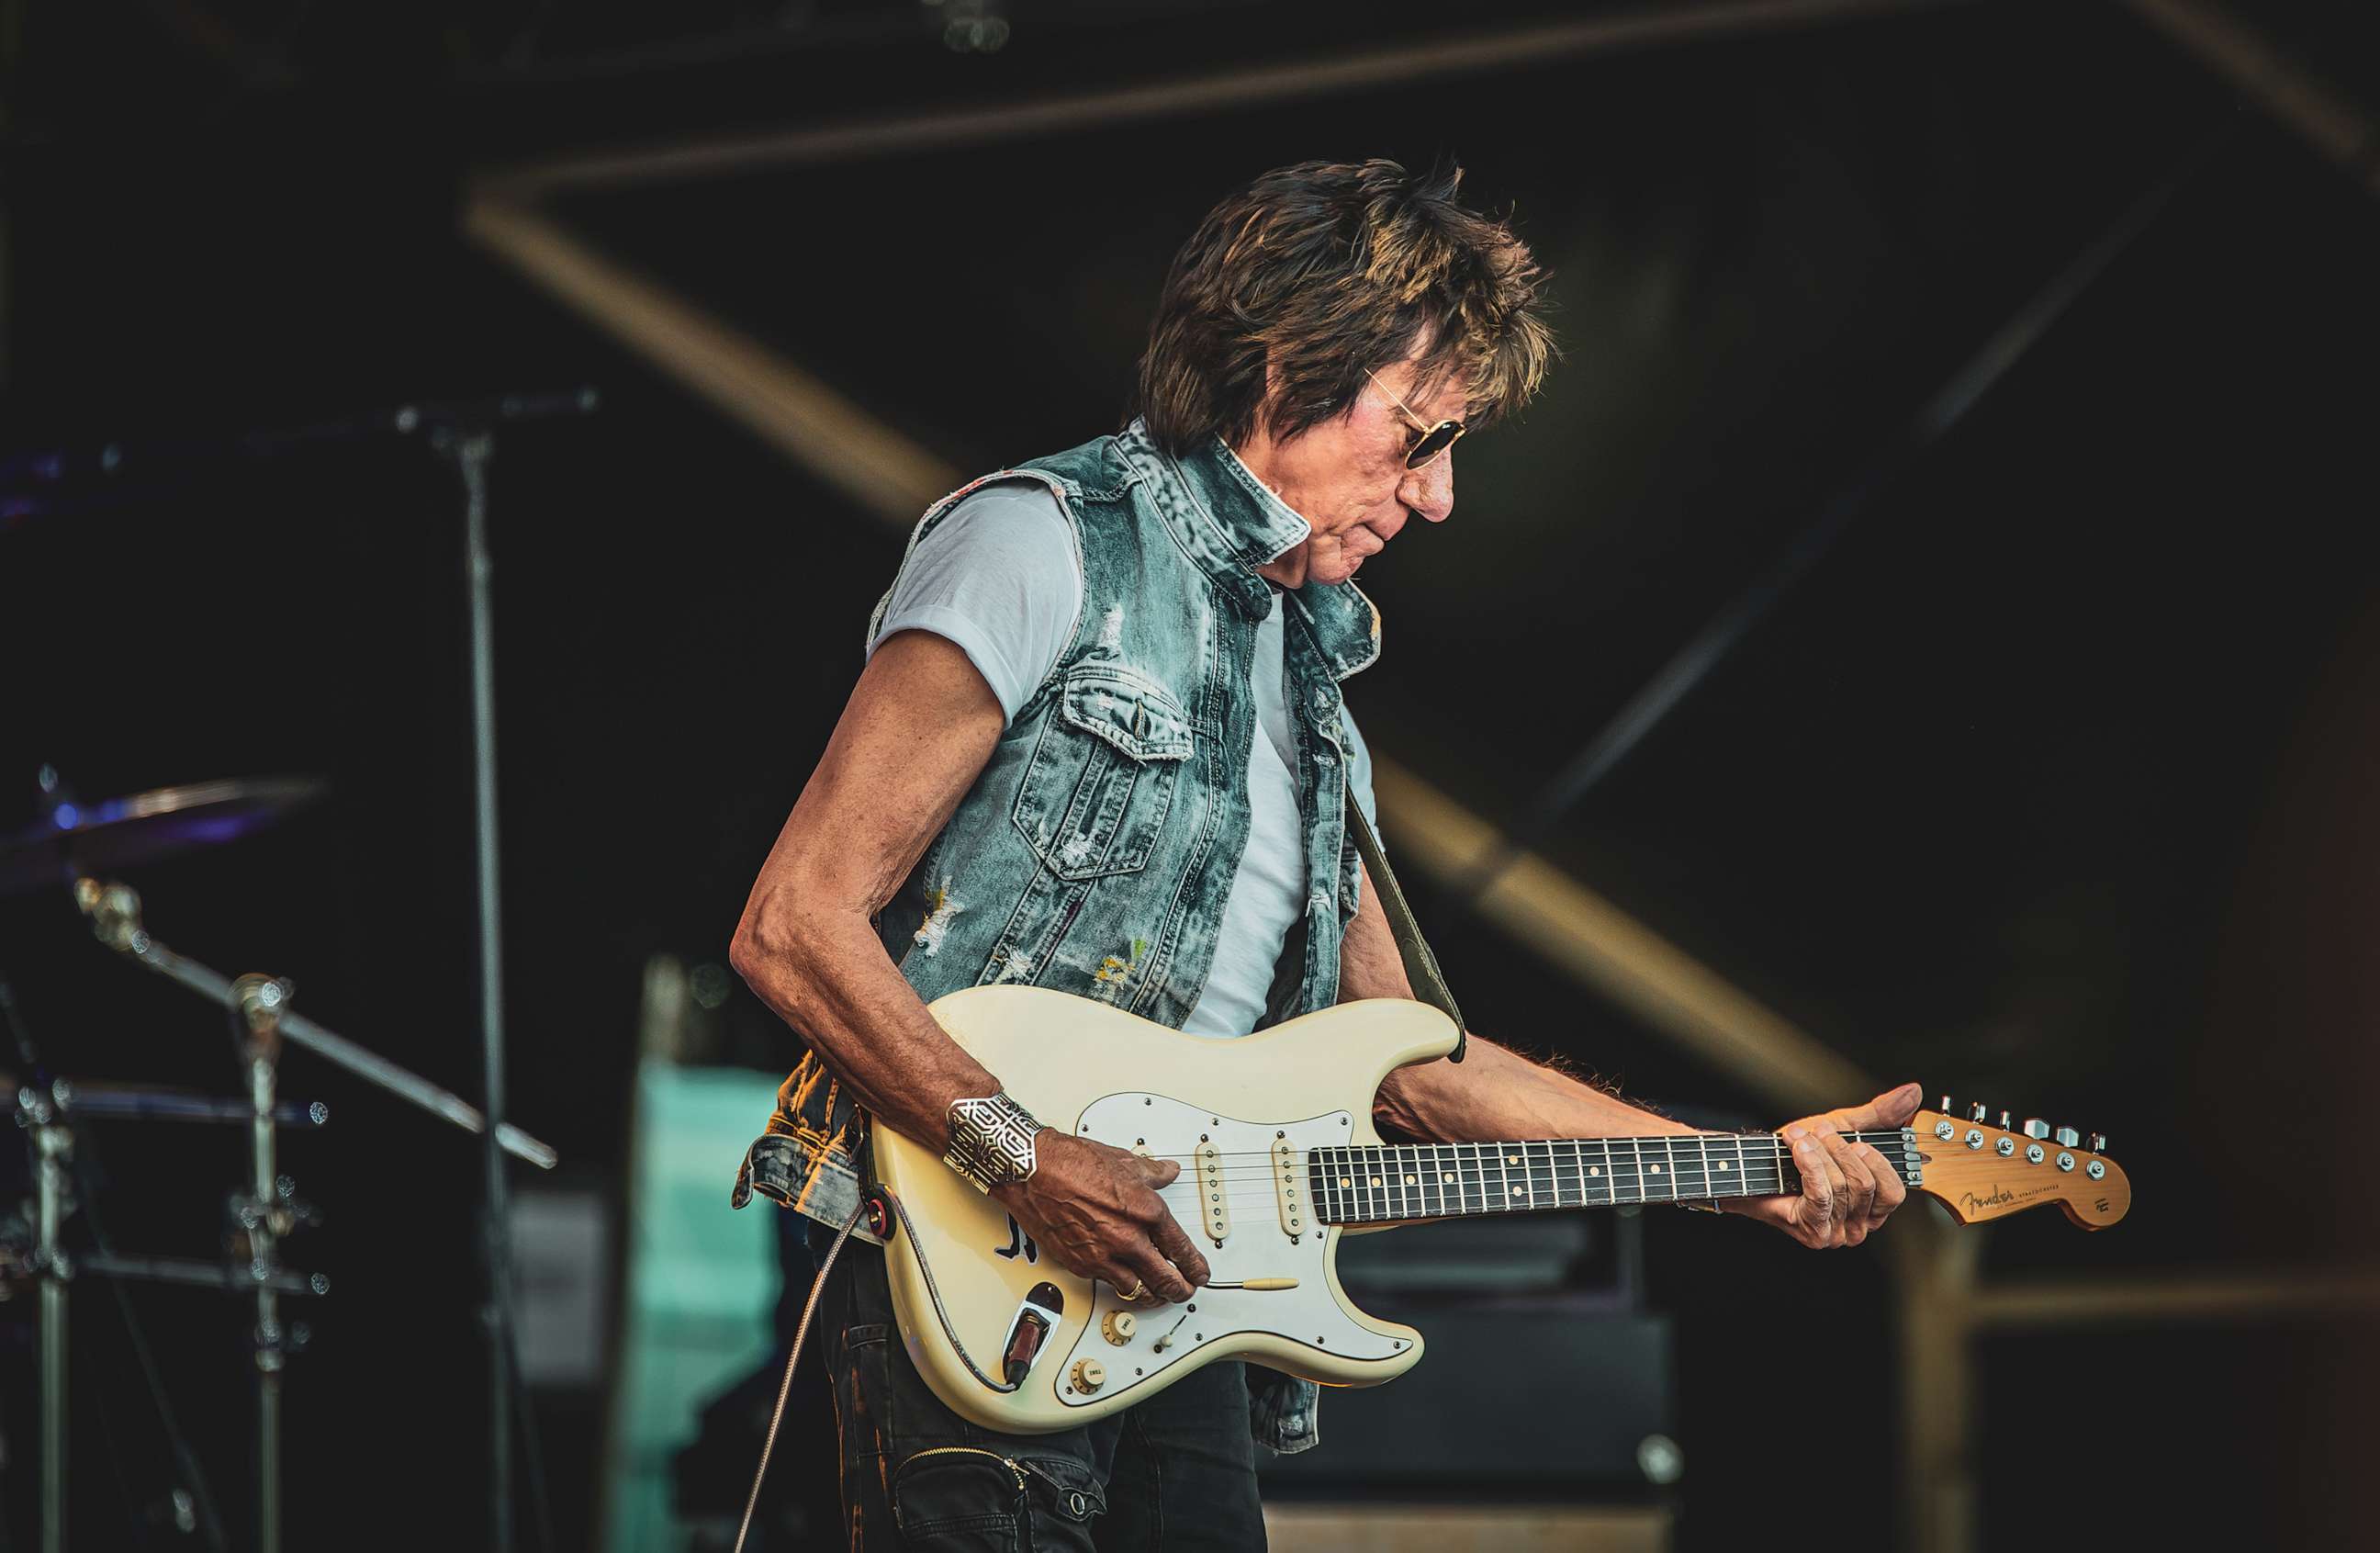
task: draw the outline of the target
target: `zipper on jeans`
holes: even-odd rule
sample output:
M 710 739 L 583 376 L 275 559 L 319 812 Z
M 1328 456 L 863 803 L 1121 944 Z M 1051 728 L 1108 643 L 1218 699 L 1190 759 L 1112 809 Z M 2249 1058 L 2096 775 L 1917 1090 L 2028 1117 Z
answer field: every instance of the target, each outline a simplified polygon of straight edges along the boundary
M 940 1447 L 919 1451 L 907 1460 L 913 1462 L 941 1454 L 965 1454 L 990 1458 L 1006 1466 L 1014 1479 L 1017 1491 L 1022 1495 L 1028 1486 L 1029 1478 L 1039 1478 L 1050 1488 L 1077 1518 L 1083 1517 L 1088 1508 L 1087 1498 L 1080 1490 L 1069 1487 L 1042 1468 L 981 1448 L 961 1447 Z
M 1015 1481 L 1015 1486 L 1020 1493 L 1027 1486 L 1026 1470 L 1018 1462 L 992 1451 L 978 1448 L 959 1447 L 929 1448 L 908 1458 L 910 1462 L 941 1454 L 966 1454 L 989 1458 L 999 1462 L 1007 1467 Z

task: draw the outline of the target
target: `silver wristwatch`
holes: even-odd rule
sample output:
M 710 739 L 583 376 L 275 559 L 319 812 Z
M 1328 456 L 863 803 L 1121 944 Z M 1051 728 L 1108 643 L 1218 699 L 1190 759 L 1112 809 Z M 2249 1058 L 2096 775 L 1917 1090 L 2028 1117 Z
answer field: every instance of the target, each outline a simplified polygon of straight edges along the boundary
M 988 1097 L 962 1098 L 952 1103 L 947 1113 L 949 1146 L 943 1161 L 985 1194 L 996 1186 L 1028 1180 L 1036 1168 L 1035 1136 L 1043 1125 L 1002 1091 Z

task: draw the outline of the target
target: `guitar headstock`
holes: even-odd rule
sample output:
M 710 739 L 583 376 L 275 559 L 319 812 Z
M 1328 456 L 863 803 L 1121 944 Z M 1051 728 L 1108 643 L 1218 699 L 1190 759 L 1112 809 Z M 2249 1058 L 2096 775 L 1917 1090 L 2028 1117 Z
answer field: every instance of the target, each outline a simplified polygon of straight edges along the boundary
M 2108 1227 L 2125 1216 L 2131 1199 L 2128 1177 L 2105 1153 L 2106 1138 L 2030 1118 L 2012 1124 L 2009 1112 L 2000 1110 L 1995 1122 L 1980 1102 L 1958 1109 L 1946 1095 L 1938 1110 L 1920 1110 L 1909 1125 L 1914 1131 L 1922 1171 L 1917 1188 L 1939 1199 L 1961 1224 L 1986 1221 L 2056 1202 L 2072 1222 L 2090 1231 Z

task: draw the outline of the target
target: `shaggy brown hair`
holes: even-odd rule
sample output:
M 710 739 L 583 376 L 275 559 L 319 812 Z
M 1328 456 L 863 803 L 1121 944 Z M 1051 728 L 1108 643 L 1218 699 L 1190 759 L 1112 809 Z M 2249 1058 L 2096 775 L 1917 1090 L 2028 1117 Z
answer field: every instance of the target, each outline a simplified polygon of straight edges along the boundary
M 1160 447 L 1180 455 L 1214 432 L 1236 446 L 1254 434 L 1260 413 L 1272 437 L 1281 441 L 1346 412 L 1374 372 L 1423 352 L 1412 401 L 1428 396 L 1457 372 L 1467 381 L 1465 421 L 1481 426 L 1527 402 L 1557 351 L 1539 309 L 1540 268 L 1510 227 L 1457 203 L 1462 170 L 1450 161 L 1421 176 L 1378 158 L 1359 164 L 1307 162 L 1269 172 L 1212 209 L 1175 259 L 1160 296 L 1133 406 Z M 1278 395 L 1266 405 L 1268 364 L 1278 382 Z

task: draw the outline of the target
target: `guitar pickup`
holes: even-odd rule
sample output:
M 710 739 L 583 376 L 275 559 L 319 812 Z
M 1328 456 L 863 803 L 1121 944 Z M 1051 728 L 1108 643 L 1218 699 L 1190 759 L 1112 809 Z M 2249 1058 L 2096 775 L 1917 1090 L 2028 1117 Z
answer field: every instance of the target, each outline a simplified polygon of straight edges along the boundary
M 1195 1161 L 1206 1232 L 1212 1241 L 1220 1243 L 1227 1236 L 1230 1228 L 1229 1195 L 1224 1175 L 1222 1152 L 1210 1136 L 1202 1140 L 1196 1153 Z
M 1299 1171 L 1296 1153 L 1284 1135 L 1277 1138 L 1270 1150 L 1273 1177 L 1282 1231 L 1293 1240 L 1302 1235 L 1308 1208 L 1299 1195 Z

